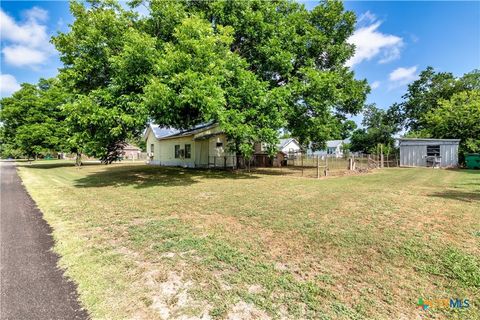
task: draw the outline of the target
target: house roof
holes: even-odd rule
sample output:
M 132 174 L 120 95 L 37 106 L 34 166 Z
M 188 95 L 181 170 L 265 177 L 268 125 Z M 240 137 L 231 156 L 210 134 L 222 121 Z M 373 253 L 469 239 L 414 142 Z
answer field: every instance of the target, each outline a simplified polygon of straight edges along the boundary
M 128 144 L 122 149 L 125 150 L 129 150 L 140 151 L 142 150 L 138 147 L 130 144 Z
M 158 125 L 154 124 L 150 124 L 150 127 L 154 134 L 157 139 L 158 139 L 170 136 L 179 132 L 179 130 L 173 128 L 167 127 L 161 127 Z
M 185 130 L 181 130 L 169 127 L 162 127 L 158 125 L 154 124 L 150 124 L 146 131 L 144 136 L 146 137 L 150 128 L 157 139 L 167 139 L 191 135 L 202 131 L 210 128 L 216 124 L 213 122 L 208 122 L 206 123 L 202 123 Z
M 350 139 L 346 139 L 342 140 L 331 140 L 327 141 L 327 147 L 330 148 L 335 148 L 342 144 L 351 142 L 350 141 Z
M 279 144 L 278 142 L 277 147 L 280 151 L 282 149 L 286 146 L 291 142 L 295 140 L 294 138 L 287 138 L 285 139 L 279 139 Z

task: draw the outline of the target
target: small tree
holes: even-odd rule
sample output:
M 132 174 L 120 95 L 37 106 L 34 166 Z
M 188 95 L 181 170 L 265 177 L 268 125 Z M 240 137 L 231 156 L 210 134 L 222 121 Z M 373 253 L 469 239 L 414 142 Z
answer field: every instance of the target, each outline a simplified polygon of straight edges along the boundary
M 374 105 L 368 105 L 364 112 L 364 118 L 362 124 L 366 127 L 364 128 L 355 130 L 352 135 L 351 139 L 350 150 L 355 152 L 355 151 L 371 153 L 376 152 L 379 145 L 383 145 L 386 148 L 393 148 L 394 144 L 394 140 L 393 136 L 400 130 L 395 118 L 390 110 L 386 111 L 378 108 Z

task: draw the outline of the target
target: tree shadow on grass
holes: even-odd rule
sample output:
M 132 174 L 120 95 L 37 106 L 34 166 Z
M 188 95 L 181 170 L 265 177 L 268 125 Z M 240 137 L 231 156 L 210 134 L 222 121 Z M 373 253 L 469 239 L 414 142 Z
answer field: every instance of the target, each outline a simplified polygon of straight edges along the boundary
M 461 201 L 472 203 L 476 202 L 480 202 L 480 192 L 476 191 L 471 191 L 449 190 L 444 190 L 446 191 L 441 191 L 430 194 L 430 196 L 435 197 L 447 199 L 449 199 Z
M 230 179 L 234 180 L 243 179 L 258 179 L 258 177 L 249 174 L 227 171 L 183 168 L 150 166 L 120 166 L 118 167 L 113 166 L 107 167 L 103 171 L 95 172 L 84 177 L 76 180 L 75 187 L 81 188 L 112 187 L 132 186 L 135 188 L 146 188 L 158 186 L 172 187 L 173 186 L 185 186 L 197 183 L 203 179 Z

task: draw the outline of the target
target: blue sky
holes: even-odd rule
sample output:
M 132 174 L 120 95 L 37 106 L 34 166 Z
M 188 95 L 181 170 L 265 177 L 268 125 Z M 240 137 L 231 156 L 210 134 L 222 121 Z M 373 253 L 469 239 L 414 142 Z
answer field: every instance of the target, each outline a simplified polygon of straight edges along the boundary
M 375 102 L 379 107 L 386 108 L 394 102 L 400 100 L 406 89 L 406 85 L 417 77 L 418 73 L 429 65 L 440 71 L 449 71 L 459 76 L 476 68 L 480 68 L 480 1 L 465 2 L 429 1 L 408 2 L 404 1 L 345 1 L 345 9 L 356 12 L 358 21 L 355 33 L 349 40 L 357 45 L 357 53 L 349 62 L 359 79 L 367 78 L 372 87 L 372 91 L 368 98 L 368 102 Z M 68 31 L 68 23 L 72 21 L 67 1 L 5 1 L 1 0 L 1 94 L 6 97 L 19 87 L 19 83 L 26 82 L 35 83 L 39 78 L 55 76 L 61 64 L 55 49 L 47 40 L 59 31 Z M 316 1 L 303 1 L 308 8 L 315 7 Z

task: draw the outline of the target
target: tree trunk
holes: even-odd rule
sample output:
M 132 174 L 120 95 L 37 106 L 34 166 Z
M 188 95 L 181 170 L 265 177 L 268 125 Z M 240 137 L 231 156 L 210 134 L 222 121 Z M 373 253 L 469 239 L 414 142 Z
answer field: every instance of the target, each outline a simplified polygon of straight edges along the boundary
M 76 156 L 75 166 L 79 167 L 82 166 L 81 155 L 81 154 L 82 153 L 78 152 L 77 151 Z

